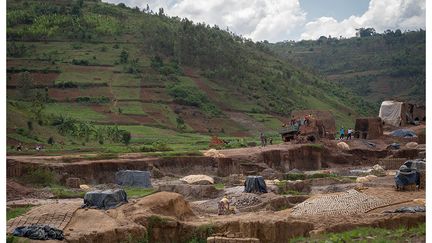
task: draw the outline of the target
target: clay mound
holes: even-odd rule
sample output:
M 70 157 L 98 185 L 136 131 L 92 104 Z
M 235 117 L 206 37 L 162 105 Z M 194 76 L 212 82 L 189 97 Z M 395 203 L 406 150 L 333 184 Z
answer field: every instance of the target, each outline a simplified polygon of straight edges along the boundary
M 343 150 L 349 150 L 350 149 L 349 145 L 344 142 L 339 142 L 338 144 L 337 142 L 337 147 Z
M 418 147 L 418 143 L 414 142 L 410 142 L 406 144 L 405 147 L 411 149 L 416 149 Z
M 165 191 L 178 193 L 184 196 L 186 199 L 191 200 L 214 198 L 220 196 L 221 192 L 221 191 L 216 189 L 213 185 L 188 185 L 184 184 L 178 185 L 172 185 L 166 184 L 164 185 L 160 185 L 159 187 L 159 191 Z
M 225 158 L 225 155 L 219 152 L 219 151 L 215 149 L 211 149 L 207 151 L 206 150 L 203 154 L 205 155 L 203 156 L 218 158 Z
M 182 220 L 195 216 L 190 207 L 189 203 L 185 200 L 183 196 L 177 193 L 169 192 L 159 192 L 140 199 L 135 202 L 137 203 L 128 204 L 123 207 L 125 215 L 133 218 L 135 222 L 140 221 L 141 218 L 146 218 L 154 214 L 163 216 L 172 217 L 177 219 Z
M 20 184 L 13 180 L 9 180 L 8 178 L 6 185 L 7 183 L 7 200 L 17 200 L 22 199 L 28 197 L 34 196 L 35 192 L 33 189 L 26 187 Z
M 190 176 L 186 176 L 180 179 L 180 181 L 185 182 L 189 184 L 204 185 L 214 184 L 214 180 L 212 177 L 205 175 L 188 175 Z

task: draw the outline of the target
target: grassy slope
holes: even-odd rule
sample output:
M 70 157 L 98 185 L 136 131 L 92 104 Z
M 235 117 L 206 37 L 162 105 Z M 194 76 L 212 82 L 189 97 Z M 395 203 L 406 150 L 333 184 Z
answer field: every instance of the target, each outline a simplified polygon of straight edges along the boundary
M 272 50 L 288 60 L 292 60 L 320 73 L 329 80 L 343 85 L 369 100 L 380 102 L 385 99 L 396 98 L 409 101 L 421 103 L 425 101 L 425 31 L 415 31 L 403 33 L 399 36 L 391 32 L 370 37 L 343 39 L 339 40 L 324 38 L 315 41 L 283 42 L 269 45 Z
M 23 15 L 43 10 L 42 17 L 54 18 L 58 21 L 71 21 L 72 16 L 69 12 L 74 2 L 66 3 L 55 1 L 37 8 L 34 1 L 8 1 L 8 45 L 22 46 L 25 51 L 18 55 L 8 51 L 8 85 L 19 79 L 16 69 L 37 71 L 30 73 L 33 83 L 50 84 L 48 93 L 53 102 L 45 104 L 44 116 L 61 115 L 97 124 L 117 125 L 131 132 L 133 146 L 163 141 L 173 148 L 191 150 L 206 148 L 210 139 L 210 132 L 231 140 L 239 134 L 253 137 L 248 141 L 255 140 L 259 132 L 232 121 L 226 111 L 246 112 L 251 121 L 262 125 L 270 135 L 277 137 L 276 131 L 281 122 L 276 116 L 288 116 L 291 110 L 311 108 L 331 110 L 336 115 L 338 125 L 351 126 L 355 115 L 368 114 L 370 107 L 360 99 L 346 99 L 350 95 L 347 91 L 329 83 L 276 57 L 253 43 L 242 40 L 240 44 L 230 41 L 233 37 L 224 31 L 212 28 L 193 27 L 208 39 L 211 33 L 223 36 L 232 47 L 231 51 L 242 57 L 244 64 L 240 63 L 239 69 L 244 69 L 243 77 L 232 78 L 219 75 L 212 77 L 206 74 L 209 70 L 221 73 L 219 65 L 213 69 L 192 63 L 179 68 L 190 69 L 192 73 L 179 71 L 165 76 L 162 71 L 151 67 L 151 58 L 160 52 L 152 50 L 157 35 L 149 23 L 162 29 L 167 27 L 166 33 L 173 33 L 185 23 L 167 17 L 141 13 L 124 7 L 86 1 L 81 9 L 81 21 L 97 16 L 108 21 L 89 21 L 85 35 L 91 35 L 91 39 L 76 36 L 66 28 L 56 29 L 56 22 L 42 22 L 39 18 L 31 23 L 25 22 Z M 48 120 L 39 126 L 31 113 L 30 102 L 23 102 L 19 90 L 8 88 L 8 142 L 45 143 L 50 136 L 64 144 L 52 146 L 52 150 L 81 148 L 84 143 L 81 139 L 60 135 Z M 222 112 L 216 117 L 209 117 L 203 108 L 174 103 L 169 91 L 174 82 L 197 88 L 207 97 L 209 104 Z M 94 141 L 85 142 L 87 149 L 115 151 L 128 151 L 119 144 L 99 144 Z M 77 97 L 110 98 L 108 103 L 92 104 L 75 102 Z M 75 88 L 59 88 L 51 87 L 65 82 L 73 82 L 79 86 Z M 127 50 L 129 62 L 125 64 L 120 63 L 120 53 Z M 180 116 L 186 122 L 183 130 L 177 129 L 177 120 Z M 61 5 L 66 7 L 66 13 L 53 15 L 45 12 L 61 10 Z M 43 31 L 52 31 L 52 33 L 35 34 L 34 29 L 42 26 Z M 172 57 L 162 53 L 163 62 L 168 65 Z M 128 73 L 133 59 L 138 72 Z M 25 123 L 33 119 L 34 129 L 30 131 Z M 52 74 L 53 80 L 47 83 L 46 76 Z M 230 67 L 229 63 L 222 62 L 222 67 Z M 237 61 L 235 56 L 226 61 Z M 86 65 L 76 65 L 78 60 Z M 205 58 L 208 53 L 196 58 Z M 59 10 L 52 10 L 56 6 Z
M 426 230 L 426 225 L 423 223 L 415 227 L 409 228 L 402 227 L 398 229 L 372 228 L 368 227 L 364 227 L 356 229 L 349 231 L 337 233 L 329 233 L 306 238 L 302 237 L 296 238 L 291 240 L 290 243 L 311 242 L 322 243 L 333 242 L 372 242 L 376 243 L 381 242 L 422 242 L 425 240 Z

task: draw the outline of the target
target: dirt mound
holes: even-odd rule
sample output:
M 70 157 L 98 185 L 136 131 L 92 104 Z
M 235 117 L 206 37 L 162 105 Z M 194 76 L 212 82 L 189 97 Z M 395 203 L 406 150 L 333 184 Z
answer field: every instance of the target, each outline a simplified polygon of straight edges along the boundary
M 67 242 L 79 243 L 80 242 L 102 242 L 106 243 L 123 242 L 128 242 L 127 239 L 132 240 L 131 242 L 137 242 L 133 240 L 138 239 L 146 234 L 146 228 L 130 221 L 122 214 L 116 210 L 105 211 L 94 209 L 78 209 L 65 229 L 64 232 Z
M 8 179 L 7 182 L 7 200 L 17 200 L 22 199 L 28 197 L 35 196 L 35 191 L 32 189 L 24 186 L 13 180 Z
M 135 202 L 136 203 L 124 205 L 123 207 L 125 215 L 129 216 L 136 222 L 140 222 L 140 219 L 144 219 L 151 215 L 158 215 L 172 217 L 177 219 L 182 220 L 195 216 L 190 207 L 189 203 L 185 200 L 183 196 L 177 193 L 169 192 L 160 192 L 140 199 Z
M 172 185 L 167 184 L 163 185 L 159 185 L 159 191 L 163 191 L 172 192 L 178 193 L 184 196 L 186 199 L 191 200 L 204 199 L 215 198 L 221 195 L 222 191 L 217 190 L 213 185 L 187 185 L 183 184 L 177 185 Z

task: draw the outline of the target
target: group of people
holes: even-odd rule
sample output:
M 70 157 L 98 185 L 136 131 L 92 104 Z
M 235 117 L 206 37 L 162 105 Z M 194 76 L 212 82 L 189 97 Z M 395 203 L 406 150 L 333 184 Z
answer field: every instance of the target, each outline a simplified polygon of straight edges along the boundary
M 22 143 L 19 143 L 16 147 L 16 151 L 23 151 L 24 147 Z M 40 151 L 43 149 L 43 146 L 38 144 L 35 146 L 35 150 L 39 152 Z
M 261 132 L 260 137 L 261 142 L 261 146 L 264 147 L 267 145 L 267 141 L 271 146 L 273 141 L 272 137 L 271 136 L 268 140 L 267 137 L 263 134 L 265 133 Z
M 312 114 L 306 115 L 303 118 L 299 119 L 295 119 L 293 115 L 289 125 L 293 126 L 294 125 L 300 126 L 303 125 L 310 125 L 312 119 L 314 119 L 313 115 Z M 283 124 L 283 127 L 286 127 L 287 125 L 288 124 Z
M 347 130 L 344 129 L 344 127 L 341 127 L 340 131 L 340 135 L 339 140 L 343 140 L 345 138 L 346 140 L 350 140 L 352 139 L 352 135 L 354 131 L 352 130 L 354 129 L 350 128 Z

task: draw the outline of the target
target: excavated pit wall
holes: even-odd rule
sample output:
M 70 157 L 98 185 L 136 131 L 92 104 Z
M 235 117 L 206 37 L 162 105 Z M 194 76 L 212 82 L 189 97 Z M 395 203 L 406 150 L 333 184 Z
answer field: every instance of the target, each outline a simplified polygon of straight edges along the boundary
M 295 168 L 301 170 L 316 170 L 321 169 L 322 148 L 320 146 L 306 145 L 294 146 L 286 150 L 279 149 L 275 150 L 262 151 L 249 157 L 237 157 L 217 158 L 201 156 L 168 157 L 164 158 L 117 159 L 107 160 L 69 162 L 57 161 L 40 161 L 36 162 L 17 158 L 7 160 L 7 177 L 19 177 L 39 167 L 46 168 L 56 173 L 60 181 L 64 183 L 67 178 L 72 177 L 80 178 L 83 183 L 113 183 L 115 180 L 115 172 L 126 169 L 131 170 L 147 170 L 151 171 L 156 169 L 166 175 L 176 175 L 181 176 L 193 174 L 203 174 L 223 176 L 228 176 L 231 174 L 250 174 L 258 173 L 267 168 L 271 168 L 283 172 L 287 172 Z

